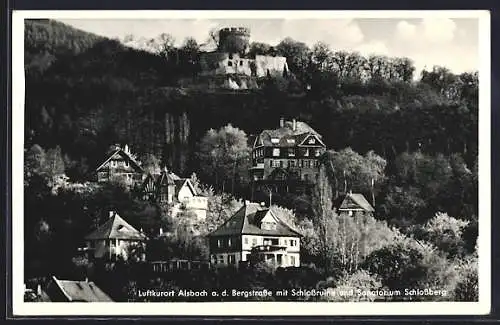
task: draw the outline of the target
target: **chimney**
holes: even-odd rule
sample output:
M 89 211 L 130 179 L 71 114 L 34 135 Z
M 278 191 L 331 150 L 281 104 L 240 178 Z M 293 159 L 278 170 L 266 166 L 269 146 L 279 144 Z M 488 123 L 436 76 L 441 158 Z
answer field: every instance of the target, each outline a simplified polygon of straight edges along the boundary
M 114 215 L 114 211 L 110 210 L 112 211 L 109 211 L 109 219 L 111 219 Z
M 124 152 L 126 153 L 130 153 L 129 146 L 126 144 L 124 148 Z
M 41 286 L 39 283 L 37 286 L 37 295 L 40 296 L 42 295 L 42 291 Z
M 283 117 L 281 117 L 280 120 L 280 128 L 284 128 L 284 123 L 285 121 Z
M 297 122 L 295 118 L 292 120 L 292 130 L 295 131 L 296 131 L 297 126 Z
M 261 207 L 265 207 L 265 202 L 261 202 L 260 205 Z
M 85 277 L 85 282 L 88 283 L 89 281 L 88 277 Z
M 159 230 L 159 235 L 161 236 L 163 234 L 163 230 L 161 226 Z

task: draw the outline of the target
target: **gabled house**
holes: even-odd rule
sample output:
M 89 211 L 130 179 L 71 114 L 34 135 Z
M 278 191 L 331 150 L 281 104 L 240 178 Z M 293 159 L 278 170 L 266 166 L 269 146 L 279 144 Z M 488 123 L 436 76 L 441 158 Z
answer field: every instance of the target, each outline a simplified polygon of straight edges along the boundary
M 281 181 L 298 180 L 306 182 L 314 182 L 318 173 L 319 161 L 319 157 L 325 152 L 326 147 L 322 140 L 322 136 L 306 123 L 295 119 L 291 121 L 286 121 L 281 117 L 279 128 L 270 130 L 263 130 L 259 135 L 255 137 L 252 147 L 252 165 L 250 171 L 251 179 L 256 182 L 263 181 Z
M 147 239 L 146 235 L 136 229 L 119 216 L 116 212 L 110 210 L 109 215 L 110 219 L 84 238 L 87 244 L 87 250 L 89 253 L 89 257 L 97 258 L 114 259 L 120 257 L 127 260 L 133 257 L 141 260 L 145 260 L 145 243 Z
M 338 209 L 339 213 L 345 213 L 351 216 L 357 213 L 373 213 L 374 209 L 370 203 L 366 199 L 362 194 L 349 192 L 344 198 L 341 203 Z
M 123 182 L 128 185 L 140 184 L 142 181 L 145 175 L 144 171 L 140 163 L 131 152 L 129 147 L 125 144 L 124 148 L 117 146 L 110 152 L 105 160 L 96 168 L 97 178 L 98 182 L 102 183 L 117 180 Z
M 300 266 L 300 239 L 302 235 L 288 225 L 282 220 L 270 209 L 262 206 L 256 203 L 245 202 L 245 205 L 223 224 L 209 235 L 210 263 L 215 266 L 222 265 L 233 265 L 237 266 L 242 262 L 248 262 L 253 263 L 261 261 L 266 261 L 277 267 L 296 267 Z
M 170 205 L 174 216 L 183 211 L 194 213 L 198 219 L 205 219 L 208 208 L 208 202 L 207 198 L 198 194 L 190 179 L 186 178 L 182 178 L 171 172 L 165 169 L 158 175 L 148 174 L 143 182 L 143 186 L 144 199 L 152 200 L 162 204 Z
M 93 282 L 85 281 L 62 280 L 58 279 L 54 275 L 47 285 L 44 295 L 46 298 L 41 301 L 60 302 L 113 302 L 113 300 Z

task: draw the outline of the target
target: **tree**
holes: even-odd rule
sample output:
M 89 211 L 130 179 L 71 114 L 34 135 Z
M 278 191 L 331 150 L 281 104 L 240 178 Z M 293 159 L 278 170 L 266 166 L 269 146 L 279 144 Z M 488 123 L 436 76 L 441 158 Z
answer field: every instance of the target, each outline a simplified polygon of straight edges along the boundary
M 51 186 L 56 183 L 56 178 L 65 174 L 65 166 L 63 157 L 60 146 L 56 146 L 56 148 L 50 149 L 46 152 L 43 168 L 44 173 L 48 182 Z
M 146 173 L 157 174 L 161 173 L 160 160 L 154 154 L 148 153 L 143 156 L 141 160 L 142 164 L 142 167 Z
M 215 180 L 215 186 L 218 187 L 222 184 L 223 190 L 227 180 L 231 178 L 231 191 L 234 192 L 237 167 L 246 162 L 250 152 L 248 145 L 248 141 L 245 132 L 229 124 L 217 131 L 211 128 L 200 141 L 199 150 L 197 155 L 200 161 L 200 166 L 206 177 L 211 178 Z
M 465 244 L 462 237 L 464 229 L 468 226 L 469 222 L 453 218 L 444 213 L 436 213 L 435 217 L 429 220 L 424 226 L 425 236 L 426 240 L 432 243 L 450 257 L 454 257 L 463 253 Z
M 334 287 L 328 287 L 330 294 L 323 297 L 322 300 L 340 302 L 352 302 L 367 301 L 371 302 L 377 300 L 381 300 L 381 298 L 375 295 L 366 294 L 366 293 L 381 289 L 383 289 L 382 283 L 377 277 L 370 274 L 365 270 L 359 270 L 351 274 L 347 274 L 341 277 L 334 285 Z
M 310 82 L 309 69 L 309 62 L 310 50 L 305 43 L 296 41 L 291 38 L 287 37 L 280 42 L 276 47 L 276 50 L 279 55 L 286 57 L 288 66 L 291 72 L 299 78 L 303 82 Z
M 423 257 L 422 253 L 416 248 L 399 243 L 395 243 L 384 247 L 371 253 L 364 262 L 363 268 L 372 274 L 378 274 L 382 279 L 382 284 L 393 290 L 403 290 L 407 288 L 417 288 L 418 282 L 425 277 L 426 273 L 425 267 L 422 263 Z
M 252 42 L 250 46 L 249 53 L 247 54 L 251 57 L 255 57 L 257 55 L 269 55 L 271 50 L 271 46 L 269 44 L 258 42 Z
M 334 197 L 338 197 L 342 193 L 346 193 L 350 190 L 358 192 L 375 194 L 375 185 L 379 186 L 384 181 L 385 177 L 384 171 L 387 163 L 384 159 L 376 154 L 371 150 L 364 156 L 354 152 L 350 147 L 339 151 L 335 151 L 331 150 L 327 152 L 324 161 L 330 173 L 333 185 Z
M 31 176 L 35 175 L 39 175 L 43 174 L 43 168 L 45 165 L 46 154 L 43 148 L 37 144 L 34 144 L 29 150 L 25 151 L 24 166 L 24 172 L 25 180 L 28 181 Z

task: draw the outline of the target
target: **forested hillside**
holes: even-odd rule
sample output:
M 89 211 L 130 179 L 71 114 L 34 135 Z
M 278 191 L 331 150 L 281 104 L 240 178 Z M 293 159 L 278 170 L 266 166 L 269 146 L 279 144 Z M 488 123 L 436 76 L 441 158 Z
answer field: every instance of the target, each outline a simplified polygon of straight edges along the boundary
M 204 189 L 212 201 L 226 207 L 217 211 L 217 225 L 235 211 L 235 200 L 220 193 L 225 184 L 235 196 L 244 197 L 250 192 L 245 172 L 247 161 L 238 161 L 238 178 L 235 163 L 226 152 L 221 153 L 220 170 L 215 171 L 213 161 L 201 159 L 211 146 L 207 131 L 214 129 L 209 135 L 223 139 L 232 132 L 242 139 L 266 129 L 277 128 L 280 117 L 295 118 L 306 122 L 322 135 L 328 150 L 324 173 L 331 189 L 330 198 L 336 200 L 349 189 L 365 194 L 375 205 L 377 219 L 363 220 L 377 236 L 402 235 L 378 223 L 383 221 L 400 229 L 405 235 L 437 243 L 444 255 L 439 255 L 439 266 L 457 262 L 474 252 L 477 235 L 478 201 L 477 187 L 478 123 L 478 72 L 466 72 L 456 75 L 444 67 L 435 67 L 430 71 L 416 71 L 410 59 L 363 55 L 330 48 L 321 42 L 310 48 L 299 41 L 286 38 L 275 47 L 260 43 L 252 43 L 250 51 L 263 54 L 275 53 L 287 57 L 289 71 L 281 77 L 257 80 L 261 88 L 243 92 L 189 87 L 190 83 L 198 85 L 200 47 L 190 38 L 180 47 L 173 46 L 172 39 L 164 34 L 150 41 L 147 51 L 124 46 L 124 42 L 82 32 L 56 21 L 26 21 L 25 40 L 26 98 L 25 157 L 27 204 L 25 219 L 28 253 L 31 257 L 44 256 L 54 263 L 51 250 L 56 247 L 69 265 L 78 243 L 73 238 L 81 238 L 93 223 L 97 223 L 103 211 L 114 206 L 128 212 L 132 224 L 153 227 L 164 222 L 164 210 L 147 202 L 142 202 L 114 187 L 95 188 L 91 186 L 54 193 L 54 184 L 32 175 L 49 178 L 62 172 L 73 182 L 83 183 L 92 179 L 109 146 L 116 143 L 128 144 L 140 158 L 153 156 L 176 172 L 187 177 L 196 171 L 203 183 L 212 184 L 213 190 Z M 309 216 L 314 200 L 276 195 L 274 200 L 295 211 L 305 236 L 305 261 L 329 260 L 316 247 L 328 239 L 319 236 L 316 227 L 326 227 L 319 216 Z M 382 268 L 392 263 L 389 257 L 400 258 L 405 265 L 406 253 L 422 249 L 411 246 L 406 239 L 396 242 L 380 240 L 387 245 L 383 254 L 364 252 L 362 258 L 372 262 L 365 269 L 383 274 Z M 359 223 L 340 219 L 363 238 Z M 352 280 L 361 264 L 356 264 L 344 281 Z M 203 255 L 203 249 L 187 245 L 191 254 Z M 426 260 L 426 267 L 434 268 L 434 261 Z M 44 245 L 44 235 L 51 240 L 51 244 Z M 49 269 L 51 263 L 40 262 Z

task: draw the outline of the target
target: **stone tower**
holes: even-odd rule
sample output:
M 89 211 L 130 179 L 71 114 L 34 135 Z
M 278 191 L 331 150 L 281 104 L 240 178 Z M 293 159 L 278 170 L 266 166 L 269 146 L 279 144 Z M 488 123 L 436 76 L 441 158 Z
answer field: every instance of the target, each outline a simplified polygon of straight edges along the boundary
M 228 53 L 238 53 L 242 54 L 247 53 L 249 48 L 250 30 L 249 28 L 241 27 L 229 27 L 219 30 L 219 42 L 218 51 Z

